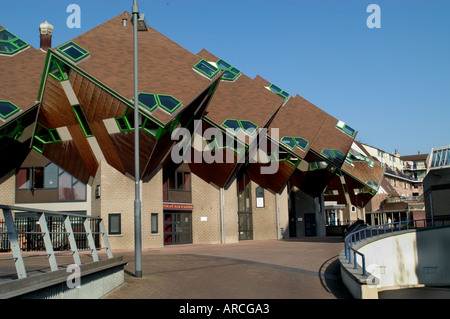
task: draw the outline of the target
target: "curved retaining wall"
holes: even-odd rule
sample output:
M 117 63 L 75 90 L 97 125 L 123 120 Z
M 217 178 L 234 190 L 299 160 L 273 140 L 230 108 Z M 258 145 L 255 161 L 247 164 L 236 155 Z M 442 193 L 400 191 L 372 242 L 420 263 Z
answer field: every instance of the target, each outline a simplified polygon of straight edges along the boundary
M 353 262 L 350 266 L 343 251 L 340 256 L 342 280 L 355 298 L 378 298 L 378 291 L 411 287 L 450 285 L 450 256 L 449 252 L 450 238 L 450 227 L 437 228 L 410 230 L 385 234 L 362 242 L 355 246 L 357 250 L 365 255 L 367 276 L 361 276 L 362 271 L 360 258 L 358 258 L 358 269 L 353 270 Z

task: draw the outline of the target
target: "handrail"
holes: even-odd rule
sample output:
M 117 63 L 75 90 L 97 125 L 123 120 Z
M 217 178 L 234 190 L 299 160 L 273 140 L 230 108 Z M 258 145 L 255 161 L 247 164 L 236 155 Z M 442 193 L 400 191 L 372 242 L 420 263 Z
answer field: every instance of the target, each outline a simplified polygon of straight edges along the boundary
M 368 239 L 368 233 L 370 238 L 372 238 L 390 232 L 406 230 L 419 228 L 436 227 L 436 222 L 441 221 L 444 226 L 444 222 L 450 220 L 447 218 L 442 218 L 436 217 L 431 219 L 409 220 L 397 222 L 393 222 L 364 228 L 353 232 L 347 235 L 344 240 L 345 257 L 349 264 L 354 264 L 353 269 L 358 269 L 357 255 L 361 256 L 361 260 L 362 276 L 366 276 L 366 266 L 365 255 L 353 247 L 353 245 L 364 240 Z M 427 222 L 431 222 L 429 227 Z M 416 226 L 421 224 L 424 226 Z M 405 224 L 405 228 L 401 226 Z M 352 259 L 352 254 L 353 256 L 353 262 Z M 379 231 L 382 230 L 382 233 Z
M 23 258 L 31 256 L 23 256 L 21 246 L 19 242 L 19 235 L 24 234 L 38 234 L 42 236 L 42 248 L 45 248 L 46 254 L 36 255 L 39 256 L 47 256 L 52 271 L 58 270 L 58 265 L 56 259 L 56 253 L 53 246 L 54 244 L 51 234 L 66 234 L 68 243 L 67 247 L 71 247 L 66 251 L 71 251 L 74 259 L 74 264 L 81 265 L 81 261 L 78 247 L 75 235 L 84 235 L 92 255 L 93 261 L 95 262 L 99 261 L 97 250 L 101 249 L 96 245 L 93 235 L 102 235 L 104 245 L 109 259 L 113 258 L 106 231 L 102 218 L 97 216 L 93 216 L 70 213 L 20 207 L 4 205 L 0 205 L 5 220 L 6 232 L 0 232 L 0 234 L 7 234 L 13 257 L 5 259 L 13 259 L 15 264 L 18 279 L 22 279 L 28 277 Z M 33 214 L 39 218 L 38 220 L 40 231 L 17 231 L 13 216 L 13 212 L 24 212 Z M 64 227 L 65 231 L 50 231 L 48 226 L 47 219 L 50 215 L 52 217 L 57 216 L 61 218 L 59 227 Z M 77 217 L 78 221 L 82 221 L 84 232 L 80 231 L 81 223 L 77 228 L 77 232 L 73 231 L 71 217 Z M 98 223 L 95 228 L 99 227 L 101 231 L 93 231 L 90 224 L 93 219 Z

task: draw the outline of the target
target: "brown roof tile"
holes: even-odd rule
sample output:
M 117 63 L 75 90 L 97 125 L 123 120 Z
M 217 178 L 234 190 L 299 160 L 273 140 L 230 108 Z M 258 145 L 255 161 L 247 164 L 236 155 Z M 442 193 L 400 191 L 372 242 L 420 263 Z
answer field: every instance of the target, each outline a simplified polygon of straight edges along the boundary
M 46 54 L 42 51 L 29 46 L 28 47 L 12 55 L 0 55 L 0 68 L 2 75 L 0 78 L 0 100 L 12 102 L 24 111 L 36 105 L 46 56 Z M 0 25 L 0 30 L 5 28 Z M 3 121 L 0 121 L 0 125 L 2 125 Z
M 147 32 L 138 32 L 139 50 L 139 92 L 144 92 L 168 95 L 172 95 L 186 106 L 207 87 L 212 81 L 200 75 L 193 70 L 193 66 L 201 59 L 150 27 Z M 133 68 L 133 27 L 131 23 L 131 14 L 124 12 L 116 17 L 85 33 L 72 40 L 91 53 L 86 59 L 79 62 L 78 66 L 84 71 L 127 99 L 131 100 L 134 95 Z M 173 116 L 159 108 L 154 111 L 152 115 L 162 122 L 167 123 Z M 127 27 L 123 26 L 122 19 L 128 19 Z

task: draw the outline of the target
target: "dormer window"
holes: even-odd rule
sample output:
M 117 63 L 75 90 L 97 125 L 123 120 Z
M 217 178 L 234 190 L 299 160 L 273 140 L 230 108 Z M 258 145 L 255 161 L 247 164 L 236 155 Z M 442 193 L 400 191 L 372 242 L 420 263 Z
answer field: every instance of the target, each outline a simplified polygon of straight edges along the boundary
M 16 36 L 7 30 L 6 29 L 2 29 L 1 31 L 0 29 L 0 53 L 3 54 L 13 54 L 22 49 L 26 48 L 28 45 L 27 43 Z
M 6 119 L 10 117 L 12 115 L 20 110 L 16 105 L 11 102 L 7 101 L 0 101 L 0 116 L 2 119 Z
M 89 52 L 80 46 L 75 43 L 71 41 L 59 47 L 57 50 L 69 58 L 74 62 L 77 62 L 85 57 L 89 55 Z

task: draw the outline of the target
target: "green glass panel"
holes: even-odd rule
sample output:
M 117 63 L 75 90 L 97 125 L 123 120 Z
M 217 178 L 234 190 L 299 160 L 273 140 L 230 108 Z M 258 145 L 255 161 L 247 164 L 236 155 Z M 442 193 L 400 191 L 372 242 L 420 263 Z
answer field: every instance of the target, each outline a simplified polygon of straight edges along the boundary
M 0 42 L 0 53 L 11 53 L 17 50 L 19 49 L 14 45 L 8 42 Z
M 298 146 L 303 149 L 307 149 L 306 148 L 308 145 L 309 144 L 305 139 L 301 138 L 295 138 L 295 141 L 297 145 Z
M 229 119 L 225 121 L 224 120 L 223 126 L 224 126 L 232 130 L 237 134 L 241 129 L 241 128 L 238 121 L 236 120 Z
M 294 149 L 296 146 L 296 144 L 293 138 L 289 137 L 283 137 L 281 140 L 283 143 L 291 147 L 291 149 Z
M 241 123 L 243 129 L 248 133 L 251 135 L 253 135 L 257 129 L 257 125 L 249 121 L 243 120 L 239 122 Z
M 210 78 L 214 76 L 218 71 L 218 68 L 215 67 L 206 61 L 205 60 L 201 60 L 200 62 L 195 65 L 195 68 Z
M 10 116 L 16 112 L 19 111 L 19 108 L 15 105 L 12 103 L 8 101 L 0 101 L 0 116 L 4 119 L 8 118 Z
M 144 106 L 151 111 L 155 109 L 158 105 L 157 100 L 155 95 L 150 93 L 139 93 L 138 97 L 140 104 Z
M 73 42 L 70 42 L 58 48 L 58 51 L 63 53 L 69 57 L 75 62 L 79 61 L 81 59 L 89 54 L 89 52 L 85 50 L 85 49 Z
M 175 98 L 169 95 L 158 95 L 158 98 L 160 106 L 171 113 L 175 111 L 181 104 L 181 102 Z
M 231 67 L 233 67 L 230 64 L 221 59 L 217 62 L 219 69 L 226 70 L 230 68 Z
M 0 40 L 8 41 L 12 40 L 16 38 L 16 36 L 12 34 L 12 33 L 5 29 L 4 29 L 0 31 Z

